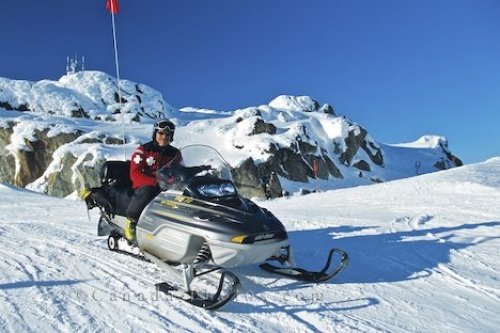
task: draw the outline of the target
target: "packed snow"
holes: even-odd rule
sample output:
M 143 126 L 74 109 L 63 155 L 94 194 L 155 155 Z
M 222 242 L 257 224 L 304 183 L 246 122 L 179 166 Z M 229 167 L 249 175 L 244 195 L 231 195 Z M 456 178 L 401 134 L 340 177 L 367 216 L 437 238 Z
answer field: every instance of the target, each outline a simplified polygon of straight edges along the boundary
M 0 184 L 0 237 L 1 270 L 0 290 L 0 332 L 350 332 L 500 332 L 500 264 L 498 257 L 500 246 L 500 157 L 477 164 L 391 182 L 259 202 L 273 212 L 287 226 L 297 261 L 307 268 L 320 270 L 330 247 L 345 249 L 350 255 L 350 264 L 336 279 L 320 284 L 309 284 L 273 275 L 253 265 L 232 270 L 241 278 L 242 290 L 235 300 L 216 312 L 205 311 L 155 292 L 154 283 L 169 280 L 154 264 L 107 250 L 105 238 L 96 236 L 97 210 L 90 211 L 89 219 L 83 202 L 69 199 L 59 199 L 22 189 Z

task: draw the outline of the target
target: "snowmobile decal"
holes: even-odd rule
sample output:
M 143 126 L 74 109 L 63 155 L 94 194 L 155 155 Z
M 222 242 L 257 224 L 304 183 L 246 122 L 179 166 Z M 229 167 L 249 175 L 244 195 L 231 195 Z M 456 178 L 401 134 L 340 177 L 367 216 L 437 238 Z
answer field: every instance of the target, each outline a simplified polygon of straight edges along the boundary
M 175 209 L 180 208 L 177 205 L 177 203 L 171 200 L 162 200 L 160 203 L 163 205 L 168 206 Z
M 177 202 L 188 204 L 191 204 L 193 201 L 193 199 L 189 197 L 185 196 L 176 196 L 175 199 Z

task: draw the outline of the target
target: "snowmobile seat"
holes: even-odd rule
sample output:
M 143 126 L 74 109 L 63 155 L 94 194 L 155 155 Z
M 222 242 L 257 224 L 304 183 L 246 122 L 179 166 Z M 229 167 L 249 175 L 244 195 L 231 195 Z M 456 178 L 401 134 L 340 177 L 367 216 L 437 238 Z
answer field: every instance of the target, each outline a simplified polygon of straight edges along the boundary
M 101 184 L 107 186 L 117 183 L 117 186 L 122 187 L 131 187 L 131 181 L 129 175 L 130 161 L 106 161 L 103 166 L 101 170 Z
M 101 170 L 101 187 L 92 189 L 92 198 L 96 205 L 102 207 L 109 215 L 116 215 L 125 216 L 129 204 L 133 194 L 132 184 L 129 175 L 130 161 L 106 161 Z

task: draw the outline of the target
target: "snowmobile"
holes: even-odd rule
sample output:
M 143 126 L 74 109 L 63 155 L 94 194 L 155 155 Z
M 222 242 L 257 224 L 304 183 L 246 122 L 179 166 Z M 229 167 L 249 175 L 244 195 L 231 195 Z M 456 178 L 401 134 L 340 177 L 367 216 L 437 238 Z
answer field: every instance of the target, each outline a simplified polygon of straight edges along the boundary
M 128 173 L 130 161 L 106 161 L 101 173 L 101 186 L 90 190 L 85 200 L 88 208 L 98 207 L 101 211 L 98 226 L 98 236 L 108 236 L 107 244 L 110 250 L 132 252 L 156 264 L 168 273 L 169 281 L 156 284 L 158 290 L 205 309 L 217 309 L 229 302 L 237 295 L 240 285 L 238 277 L 227 269 L 259 263 L 261 268 L 267 271 L 309 282 L 325 281 L 335 276 L 345 268 L 348 262 L 348 254 L 342 250 L 334 248 L 330 250 L 326 264 L 320 272 L 309 271 L 296 266 L 285 227 L 271 212 L 239 194 L 232 180 L 230 166 L 213 147 L 201 145 L 191 145 L 181 149 L 183 160 L 182 165 L 168 165 L 157 172 L 157 179 L 162 192 L 145 207 L 137 223 L 135 242 L 131 243 L 124 239 L 125 212 L 133 192 Z M 208 295 L 193 290 L 193 282 L 202 276 L 217 272 L 220 276 L 212 287 L 216 292 Z M 333 258 L 338 258 L 338 263 L 331 269 Z

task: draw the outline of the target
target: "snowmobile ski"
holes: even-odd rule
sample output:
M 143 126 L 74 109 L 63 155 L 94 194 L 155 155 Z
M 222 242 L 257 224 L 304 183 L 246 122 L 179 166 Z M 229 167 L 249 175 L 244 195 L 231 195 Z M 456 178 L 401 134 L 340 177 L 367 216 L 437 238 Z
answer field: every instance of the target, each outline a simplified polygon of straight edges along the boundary
M 331 249 L 326 263 L 324 267 L 321 271 L 311 271 L 301 268 L 293 266 L 292 267 L 288 266 L 280 267 L 275 266 L 267 262 L 260 265 L 261 268 L 267 271 L 278 274 L 304 281 L 316 283 L 328 280 L 336 276 L 347 266 L 349 259 L 347 253 L 342 250 L 334 248 L 335 249 Z M 335 253 L 340 254 L 340 262 L 332 271 L 328 272 L 330 268 Z M 281 263 L 288 263 L 288 257 L 291 249 L 287 248 L 288 253 L 283 258 L 273 258 L 270 260 L 277 260 Z
M 185 301 L 192 305 L 208 310 L 216 310 L 220 308 L 236 297 L 240 287 L 240 283 L 238 277 L 229 271 L 224 271 L 221 276 L 217 290 L 215 294 L 209 298 L 205 298 L 195 291 L 188 292 L 184 292 L 172 285 L 165 282 L 159 283 L 155 285 L 158 291 L 160 291 L 178 299 Z M 230 280 L 231 286 L 229 291 L 223 296 L 221 296 L 226 280 Z
M 180 269 L 175 268 L 170 264 L 164 262 L 148 252 L 144 252 L 145 257 L 156 264 L 165 271 L 169 273 L 169 277 L 173 283 L 162 282 L 155 285 L 157 290 L 187 302 L 193 305 L 209 310 L 215 310 L 221 307 L 236 297 L 240 287 L 240 282 L 237 276 L 233 272 L 223 270 L 219 279 L 217 290 L 214 295 L 207 297 L 202 297 L 200 293 L 191 289 L 191 284 L 194 279 L 202 275 L 208 274 L 221 269 L 221 267 L 200 264 L 202 267 L 206 267 L 206 270 L 197 269 L 198 264 L 182 264 Z

